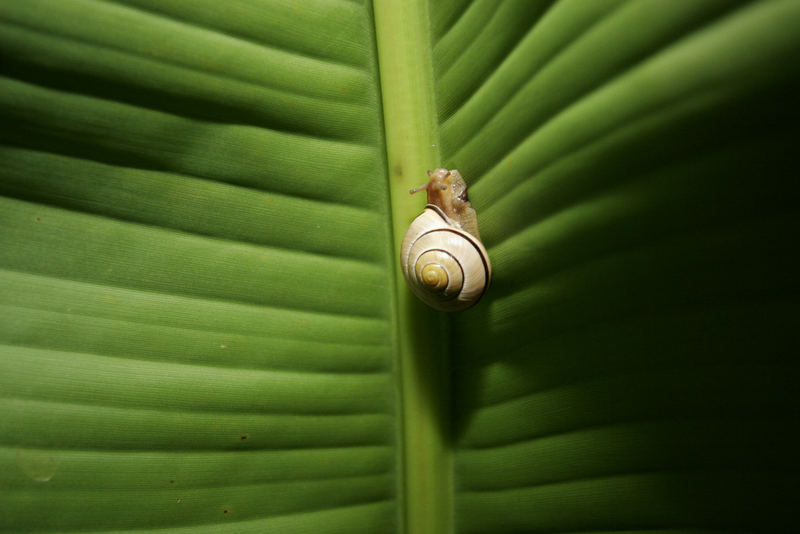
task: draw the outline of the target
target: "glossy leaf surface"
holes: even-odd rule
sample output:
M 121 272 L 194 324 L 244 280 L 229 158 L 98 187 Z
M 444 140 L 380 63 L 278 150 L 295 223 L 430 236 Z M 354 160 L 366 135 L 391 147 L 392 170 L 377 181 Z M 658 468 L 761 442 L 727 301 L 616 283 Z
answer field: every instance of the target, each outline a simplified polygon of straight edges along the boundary
M 1 532 L 324 532 L 328 533 L 711 532 L 790 532 L 798 486 L 797 303 L 797 164 L 800 4 L 794 0 L 735 1 L 345 1 L 11 0 L 0 3 L 0 509 Z M 397 274 L 395 244 L 423 201 L 406 193 L 440 164 L 463 172 L 494 267 L 494 283 L 477 308 L 449 317 L 427 311 L 410 298 Z

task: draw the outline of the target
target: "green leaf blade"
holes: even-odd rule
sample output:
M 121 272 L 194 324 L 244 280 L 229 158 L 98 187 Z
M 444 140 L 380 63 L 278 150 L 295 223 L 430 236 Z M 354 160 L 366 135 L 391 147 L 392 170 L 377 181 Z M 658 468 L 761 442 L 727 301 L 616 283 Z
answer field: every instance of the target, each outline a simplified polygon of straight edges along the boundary
M 791 522 L 790 488 L 796 481 L 792 451 L 797 446 L 794 350 L 796 343 L 787 313 L 798 294 L 792 235 L 797 232 L 796 158 L 790 155 L 797 136 L 796 87 L 797 3 L 777 1 L 740 4 L 707 2 L 596 4 L 593 16 L 566 1 L 553 6 L 509 55 L 462 106 L 441 118 L 444 161 L 464 172 L 494 268 L 493 286 L 479 306 L 453 319 L 456 397 L 455 501 L 458 532 L 587 531 L 682 531 L 744 528 L 759 532 L 780 531 Z
M 289 532 L 370 532 L 395 530 L 397 524 L 393 322 L 387 190 L 384 170 L 371 15 L 368 5 L 322 0 L 313 11 L 284 2 L 231 3 L 225 11 L 211 4 L 78 2 L 7 3 L 0 7 L 2 53 L 0 203 L 0 305 L 6 318 L 1 324 L 0 461 L 9 475 L 2 482 L 0 531 L 94 531 Z

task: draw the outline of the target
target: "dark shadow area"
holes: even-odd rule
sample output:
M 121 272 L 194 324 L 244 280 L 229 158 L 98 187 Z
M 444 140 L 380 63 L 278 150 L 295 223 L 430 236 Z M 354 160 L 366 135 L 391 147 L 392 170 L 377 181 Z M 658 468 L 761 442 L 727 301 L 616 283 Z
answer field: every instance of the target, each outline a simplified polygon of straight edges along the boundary
M 598 530 L 719 529 L 747 532 L 791 532 L 800 491 L 800 393 L 800 331 L 796 315 L 800 286 L 797 239 L 800 234 L 800 164 L 797 159 L 799 82 L 796 77 L 775 88 L 729 101 L 701 113 L 678 115 L 675 122 L 589 148 L 561 170 L 554 163 L 549 187 L 509 204 L 507 234 L 489 233 L 490 253 L 497 253 L 492 287 L 478 307 L 452 319 L 454 437 L 456 444 L 457 516 L 482 517 L 501 506 L 507 513 L 493 519 L 496 532 L 557 532 Z M 470 524 L 469 532 L 486 532 L 480 524 Z

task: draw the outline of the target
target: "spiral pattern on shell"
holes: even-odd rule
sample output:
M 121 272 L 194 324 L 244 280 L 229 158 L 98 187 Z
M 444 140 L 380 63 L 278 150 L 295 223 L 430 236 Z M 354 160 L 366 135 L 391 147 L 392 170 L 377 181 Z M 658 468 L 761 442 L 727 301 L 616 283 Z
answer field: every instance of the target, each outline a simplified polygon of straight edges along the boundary
M 465 309 L 476 303 L 484 293 L 490 281 L 491 269 L 486 250 L 477 238 L 454 225 L 436 205 L 427 205 L 424 211 L 412 223 L 403 240 L 401 262 L 403 273 L 412 291 L 419 298 L 432 307 L 445 311 L 457 311 Z

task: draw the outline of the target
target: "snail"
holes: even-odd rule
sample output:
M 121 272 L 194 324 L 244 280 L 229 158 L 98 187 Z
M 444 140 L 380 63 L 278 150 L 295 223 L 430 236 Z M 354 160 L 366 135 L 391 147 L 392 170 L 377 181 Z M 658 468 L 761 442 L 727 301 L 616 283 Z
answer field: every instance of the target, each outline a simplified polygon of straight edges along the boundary
M 476 214 L 468 199 L 466 184 L 458 171 L 439 168 L 432 172 L 428 170 L 429 182 L 411 190 L 411 195 L 426 189 L 428 202 L 423 211 L 411 224 L 401 244 L 401 265 L 405 279 L 413 293 L 429 306 L 442 311 L 459 311 L 474 305 L 484 294 L 491 280 L 491 266 L 486 249 L 480 241 Z

